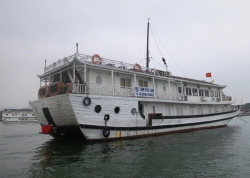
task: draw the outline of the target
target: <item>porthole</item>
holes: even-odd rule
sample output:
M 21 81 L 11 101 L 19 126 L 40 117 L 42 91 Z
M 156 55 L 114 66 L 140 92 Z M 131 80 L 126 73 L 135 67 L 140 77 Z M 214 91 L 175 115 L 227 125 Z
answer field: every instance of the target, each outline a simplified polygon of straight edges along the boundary
M 114 111 L 117 115 L 120 111 L 120 107 L 116 106 L 118 107 L 115 107 Z
M 95 112 L 98 113 L 101 111 L 101 106 L 100 105 L 96 105 L 95 108 Z
M 132 108 L 131 112 L 134 116 L 136 113 L 136 108 Z

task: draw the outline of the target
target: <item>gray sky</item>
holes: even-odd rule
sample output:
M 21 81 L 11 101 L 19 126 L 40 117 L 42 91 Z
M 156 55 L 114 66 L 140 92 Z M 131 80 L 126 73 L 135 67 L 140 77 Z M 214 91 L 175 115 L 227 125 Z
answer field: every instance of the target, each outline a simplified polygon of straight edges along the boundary
M 157 43 L 173 75 L 184 77 L 183 73 L 189 78 L 210 81 L 214 79 L 217 84 L 228 84 L 224 91 L 226 95 L 232 96 L 233 100 L 237 99 L 237 104 L 250 102 L 248 77 L 250 73 L 250 26 L 250 1 L 237 0 L 233 1 L 227 0 L 117 0 L 73 0 L 69 1 L 63 0 L 24 0 L 20 1 L 12 0 L 0 0 L 0 7 L 0 80 L 1 84 L 0 101 L 0 110 L 4 108 L 21 108 L 28 107 L 28 100 L 37 100 L 37 94 L 40 84 L 37 74 L 43 74 L 44 60 L 47 59 L 47 64 L 67 56 L 74 54 L 76 50 L 75 43 L 79 42 L 79 53 L 89 55 L 98 54 L 106 58 L 131 63 L 139 62 L 145 67 L 145 61 L 140 62 L 146 55 L 146 41 L 145 37 L 147 22 L 149 16 L 151 26 L 157 36 Z M 151 60 L 149 66 L 164 70 L 161 59 L 161 55 L 153 37 L 150 32 L 150 54 L 157 62 Z M 212 78 L 204 77 L 207 72 L 212 72 Z M 168 55 L 167 50 L 171 56 Z

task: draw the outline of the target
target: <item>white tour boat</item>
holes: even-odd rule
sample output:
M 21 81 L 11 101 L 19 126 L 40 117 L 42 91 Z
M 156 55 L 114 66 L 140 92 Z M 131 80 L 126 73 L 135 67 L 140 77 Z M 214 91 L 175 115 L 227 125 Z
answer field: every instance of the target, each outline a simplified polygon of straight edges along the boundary
M 50 65 L 44 68 L 44 74 L 39 75 L 40 81 L 40 88 L 38 92 L 38 100 L 29 102 L 36 116 L 42 127 L 42 133 L 47 133 L 54 137 L 71 138 L 77 138 L 89 140 L 114 139 L 138 137 L 196 130 L 222 127 L 227 125 L 231 119 L 239 114 L 239 109 L 231 109 L 232 98 L 224 95 L 223 90 L 226 86 L 204 81 L 174 76 L 168 71 L 163 71 L 149 68 L 148 48 L 147 51 L 147 67 L 143 67 L 138 64 L 130 64 L 101 57 L 97 54 L 90 56 L 78 53 L 78 46 L 75 54 L 57 61 Z
M 37 122 L 36 116 L 31 109 L 4 109 L 2 113 L 2 120 L 3 124 L 5 122 Z

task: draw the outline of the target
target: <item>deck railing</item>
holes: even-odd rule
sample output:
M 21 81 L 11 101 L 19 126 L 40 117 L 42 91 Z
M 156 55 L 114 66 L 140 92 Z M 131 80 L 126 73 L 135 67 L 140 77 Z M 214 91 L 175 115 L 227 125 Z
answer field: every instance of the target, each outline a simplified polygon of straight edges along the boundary
M 63 59 L 60 59 L 47 67 L 44 67 L 44 73 L 46 73 L 53 70 L 63 66 L 67 66 L 69 63 L 75 59 L 83 63 L 86 63 L 90 65 L 103 67 L 113 69 L 111 68 L 116 68 L 120 70 L 134 71 L 134 64 L 125 63 L 120 61 L 116 61 L 114 60 L 108 59 L 101 57 L 101 61 L 97 64 L 93 64 L 92 61 L 92 56 L 81 54 L 75 54 L 68 57 L 64 57 Z M 142 73 L 159 76 L 166 76 L 170 74 L 167 72 L 153 69 L 149 69 L 149 71 L 146 67 L 140 66 L 141 68 L 142 69 L 136 72 Z
M 86 94 L 84 93 L 91 94 L 103 95 L 112 96 L 120 96 L 131 97 L 135 97 L 134 88 L 132 87 L 126 87 L 116 86 L 112 87 L 112 85 L 107 85 L 92 83 L 87 83 L 85 84 L 73 84 L 73 88 L 72 93 L 79 94 Z M 178 93 L 170 92 L 169 93 L 165 91 L 159 91 L 155 89 L 155 97 L 153 97 L 158 99 L 175 100 L 183 100 L 183 94 Z

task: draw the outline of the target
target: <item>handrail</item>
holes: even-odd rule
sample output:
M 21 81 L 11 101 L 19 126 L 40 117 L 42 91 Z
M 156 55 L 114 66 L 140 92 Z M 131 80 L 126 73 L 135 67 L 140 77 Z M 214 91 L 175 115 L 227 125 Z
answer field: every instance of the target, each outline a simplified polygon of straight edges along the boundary
M 82 63 L 87 63 L 90 65 L 96 65 L 105 67 L 110 68 L 116 68 L 120 70 L 132 71 L 136 71 L 134 69 L 134 64 L 125 63 L 120 61 L 116 61 L 114 60 L 108 59 L 101 57 L 101 62 L 97 64 L 93 64 L 92 61 L 92 56 L 81 54 L 75 53 L 77 54 L 72 55 L 68 57 L 63 57 L 65 58 L 61 59 L 46 67 L 44 67 L 44 73 L 46 73 L 62 66 L 65 66 L 75 59 Z M 149 70 L 145 67 L 141 66 L 141 70 L 136 72 L 147 74 L 159 76 L 165 76 L 168 74 L 164 71 L 162 71 L 153 69 L 149 69 Z
M 72 93 L 77 94 L 94 94 L 112 96 L 118 96 L 135 97 L 134 88 L 135 87 L 127 87 L 115 86 L 102 84 L 90 83 L 87 83 L 83 84 L 73 84 L 72 87 L 73 85 Z M 153 97 L 157 99 L 176 100 L 183 100 L 183 96 L 181 93 L 169 92 L 163 91 L 159 91 L 155 89 L 155 97 Z

